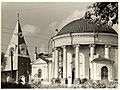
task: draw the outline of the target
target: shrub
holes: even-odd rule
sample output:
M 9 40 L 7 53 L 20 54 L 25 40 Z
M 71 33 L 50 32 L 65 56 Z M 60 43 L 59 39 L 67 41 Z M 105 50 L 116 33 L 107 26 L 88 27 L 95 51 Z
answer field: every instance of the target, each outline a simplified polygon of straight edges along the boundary
M 26 84 L 25 85 L 13 83 L 3 82 L 5 83 L 1 82 L 1 88 L 31 88 L 31 86 Z
M 85 78 L 81 80 L 81 82 L 82 84 L 86 82 L 87 80 L 87 78 Z
M 114 81 L 110 82 L 107 80 L 100 80 L 99 82 L 99 80 L 95 82 L 93 82 L 90 80 L 86 81 L 86 82 L 82 84 L 81 88 L 116 88 L 118 86 L 118 82 Z

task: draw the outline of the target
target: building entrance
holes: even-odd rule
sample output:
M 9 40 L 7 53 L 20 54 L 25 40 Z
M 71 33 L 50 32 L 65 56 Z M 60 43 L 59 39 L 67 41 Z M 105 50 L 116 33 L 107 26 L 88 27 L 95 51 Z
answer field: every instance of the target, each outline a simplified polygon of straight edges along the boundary
M 72 71 L 72 85 L 74 83 L 75 73 L 75 68 L 73 68 Z
M 105 66 L 104 65 L 101 69 L 101 79 L 108 79 L 108 68 Z

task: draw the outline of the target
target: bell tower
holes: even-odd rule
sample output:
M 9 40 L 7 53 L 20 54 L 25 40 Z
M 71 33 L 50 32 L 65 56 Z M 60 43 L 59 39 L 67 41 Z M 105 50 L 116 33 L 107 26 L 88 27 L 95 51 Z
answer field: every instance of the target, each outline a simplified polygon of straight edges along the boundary
M 31 75 L 31 67 L 30 63 L 31 63 L 30 57 L 28 51 L 28 47 L 25 41 L 23 33 L 20 25 L 19 15 L 18 13 L 18 17 L 16 26 L 14 31 L 10 42 L 8 46 L 8 48 L 6 54 L 7 60 L 7 64 L 5 70 L 6 71 L 7 71 L 12 78 L 13 78 L 17 83 L 19 79 L 22 75 L 23 76 L 25 77 L 25 81 L 28 82 L 29 78 L 30 73 Z

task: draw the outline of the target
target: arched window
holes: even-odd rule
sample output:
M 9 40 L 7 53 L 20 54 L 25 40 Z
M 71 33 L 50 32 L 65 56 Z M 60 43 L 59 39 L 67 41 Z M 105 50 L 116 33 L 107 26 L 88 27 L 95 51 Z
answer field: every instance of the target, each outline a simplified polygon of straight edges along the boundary
M 14 48 L 12 46 L 9 51 L 9 55 L 12 56 L 13 56 L 14 52 Z
M 108 68 L 105 66 L 104 65 L 101 69 L 101 79 L 108 79 Z
M 27 46 L 25 44 L 21 44 L 20 47 L 20 51 L 22 55 L 26 55 L 27 51 Z
M 12 47 L 11 49 L 10 47 L 9 54 L 11 58 L 11 77 L 14 78 L 13 67 L 13 58 L 14 52 L 14 48 Z
M 38 77 L 41 78 L 42 74 L 42 70 L 40 69 L 38 69 Z

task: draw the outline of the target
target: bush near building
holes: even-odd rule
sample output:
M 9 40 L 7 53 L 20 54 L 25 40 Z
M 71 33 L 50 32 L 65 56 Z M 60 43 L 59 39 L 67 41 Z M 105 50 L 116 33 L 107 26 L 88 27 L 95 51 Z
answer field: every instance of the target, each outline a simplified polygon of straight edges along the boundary
M 17 89 L 22 88 L 31 88 L 31 86 L 27 84 L 23 85 L 19 83 L 20 84 L 12 83 L 8 82 L 10 83 L 7 82 L 1 82 L 1 87 L 2 89 L 5 88 L 3 89 L 7 88 L 5 89 L 12 88 L 19 88 Z

